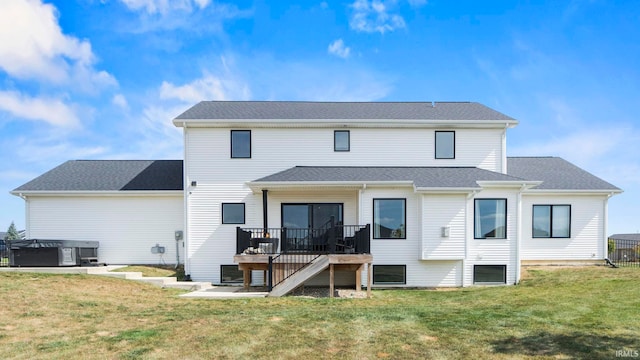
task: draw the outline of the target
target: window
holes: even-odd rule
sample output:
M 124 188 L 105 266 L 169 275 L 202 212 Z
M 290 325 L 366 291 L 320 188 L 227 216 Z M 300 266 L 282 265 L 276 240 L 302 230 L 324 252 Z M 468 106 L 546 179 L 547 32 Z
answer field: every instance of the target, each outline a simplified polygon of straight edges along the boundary
M 373 284 L 406 284 L 406 265 L 373 265 Z
M 507 199 L 475 199 L 475 232 L 474 237 L 477 239 L 485 239 L 489 238 L 506 239 Z
M 222 203 L 222 224 L 245 224 L 245 203 Z
M 533 226 L 532 233 L 534 238 L 570 238 L 571 209 L 570 205 L 533 205 Z
M 435 131 L 435 159 L 455 159 L 455 132 L 451 131 Z
M 238 269 L 238 265 L 221 265 L 220 269 L 221 271 L 221 283 L 243 283 L 243 271 Z
M 506 284 L 506 265 L 474 265 L 474 284 Z
M 406 239 L 406 232 L 405 228 L 406 224 L 406 199 L 373 199 L 374 235 L 374 239 Z
M 251 130 L 231 130 L 231 158 L 251 158 Z
M 338 152 L 342 151 L 346 152 L 350 151 L 350 131 L 346 130 L 337 130 L 335 131 L 334 132 L 334 151 Z

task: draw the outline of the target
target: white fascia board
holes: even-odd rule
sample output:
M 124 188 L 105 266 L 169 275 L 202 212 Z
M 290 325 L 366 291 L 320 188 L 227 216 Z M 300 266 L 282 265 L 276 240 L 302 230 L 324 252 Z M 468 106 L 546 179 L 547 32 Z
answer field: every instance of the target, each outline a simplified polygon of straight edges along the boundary
M 482 189 L 480 188 L 462 188 L 440 187 L 415 187 L 415 193 L 427 193 L 450 194 L 466 194 L 476 192 Z
M 556 189 L 529 189 L 525 191 L 524 190 L 523 195 L 538 195 L 542 196 L 547 195 L 570 195 L 574 196 L 578 195 L 607 196 L 612 196 L 623 193 L 623 190 L 578 190 Z
M 398 186 L 412 186 L 414 181 L 398 181 L 394 182 L 382 181 L 313 181 L 293 181 L 291 182 L 247 182 L 246 185 L 255 192 L 259 192 L 263 189 L 272 190 L 279 189 L 300 189 L 313 187 L 316 188 L 337 188 L 360 189 L 364 187 L 371 186 L 393 187 Z
M 85 197 L 93 197 L 98 196 L 111 197 L 140 196 L 159 196 L 164 197 L 183 196 L 183 190 L 161 190 L 157 191 L 150 190 L 146 191 L 11 191 L 10 194 L 21 197 L 39 196 L 56 197 L 72 196 Z
M 314 128 L 440 128 L 444 127 L 453 128 L 503 128 L 506 126 L 510 128 L 514 127 L 519 123 L 515 120 L 438 120 L 416 119 L 333 119 L 329 120 L 319 119 L 174 119 L 173 124 L 177 127 L 197 127 L 224 128 L 289 128 L 293 127 Z
M 476 181 L 477 184 L 483 188 L 513 188 L 511 187 L 529 189 L 536 186 L 542 184 L 542 181 L 529 181 L 525 180 L 519 181 Z

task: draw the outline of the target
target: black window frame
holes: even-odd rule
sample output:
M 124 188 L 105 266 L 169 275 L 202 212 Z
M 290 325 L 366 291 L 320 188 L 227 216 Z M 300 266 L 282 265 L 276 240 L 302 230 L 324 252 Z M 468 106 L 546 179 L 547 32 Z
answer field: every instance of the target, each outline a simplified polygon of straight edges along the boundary
M 440 159 L 447 160 L 456 159 L 456 132 L 454 131 L 435 131 L 434 140 L 434 158 L 436 159 Z M 453 135 L 452 144 L 453 148 L 452 151 L 452 155 L 451 157 L 439 156 L 438 153 L 438 134 L 440 134 L 441 133 L 450 133 Z
M 224 224 L 245 224 L 246 222 L 246 204 L 244 203 L 237 203 L 225 202 L 221 204 L 221 223 Z M 242 222 L 229 222 L 225 221 L 225 215 L 224 217 L 225 207 L 227 205 L 242 205 L 243 214 L 242 218 Z
M 252 156 L 252 137 L 251 130 L 245 130 L 231 130 L 230 133 L 230 157 L 233 159 L 250 159 Z M 248 156 L 243 156 L 235 155 L 234 152 L 234 133 L 248 133 L 249 137 L 248 147 L 249 146 L 248 152 Z
M 350 130 L 334 130 L 334 152 L 350 152 Z M 339 133 L 346 133 L 347 135 L 347 148 L 345 149 L 338 149 L 337 146 L 337 134 Z
M 243 283 L 243 271 L 239 269 L 237 264 L 233 265 L 227 265 L 223 264 L 221 265 L 220 266 L 220 283 L 230 284 L 234 284 Z M 224 273 L 226 272 L 223 270 L 227 268 L 236 268 L 232 270 L 235 270 L 240 272 L 240 276 L 239 280 L 235 280 L 227 281 L 224 280 Z
M 503 264 L 475 264 L 473 272 L 473 283 L 480 285 L 488 285 L 507 284 L 507 265 Z M 477 270 L 481 268 L 491 268 L 489 267 L 498 268 L 502 268 L 502 281 L 477 281 Z
M 572 218 L 572 208 L 570 204 L 533 204 L 532 207 L 532 238 L 547 238 L 551 239 L 553 238 L 566 239 L 571 238 Z M 554 236 L 553 215 L 554 207 L 568 207 L 569 213 L 568 236 Z M 549 236 L 536 236 L 535 227 L 535 207 L 549 207 Z
M 406 264 L 374 264 L 372 271 L 372 280 L 374 285 L 406 285 L 407 276 Z M 376 281 L 376 275 L 380 275 L 376 270 L 385 267 L 402 267 L 403 269 L 402 281 Z
M 378 240 L 400 240 L 407 239 L 407 198 L 374 198 L 372 206 L 373 206 L 372 210 L 373 222 L 372 220 L 373 228 L 373 239 Z M 376 237 L 376 201 L 384 201 L 395 201 L 399 200 L 403 201 L 404 206 L 403 207 L 403 212 L 404 218 L 403 223 L 404 227 L 403 236 L 401 237 Z
M 508 238 L 508 199 L 504 198 L 479 198 L 474 200 L 474 215 L 473 219 L 474 225 L 474 239 L 481 240 L 491 240 L 495 239 L 499 240 L 503 240 Z M 477 221 L 476 219 L 478 215 L 477 212 L 477 201 L 488 201 L 495 201 L 504 200 L 504 237 L 477 237 L 477 231 L 478 233 L 477 225 Z

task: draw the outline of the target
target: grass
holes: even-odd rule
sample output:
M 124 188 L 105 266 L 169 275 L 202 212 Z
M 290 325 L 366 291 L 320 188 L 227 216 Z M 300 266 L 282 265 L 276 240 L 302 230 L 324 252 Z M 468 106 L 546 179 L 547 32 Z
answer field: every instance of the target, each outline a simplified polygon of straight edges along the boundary
M 611 359 L 621 350 L 640 351 L 638 312 L 640 305 L 640 269 L 590 268 L 530 270 L 521 285 L 505 287 L 477 287 L 445 291 L 423 290 L 376 290 L 372 299 L 314 299 L 293 297 L 258 299 L 208 300 L 178 298 L 179 291 L 163 289 L 127 280 L 79 275 L 58 275 L 15 273 L 0 273 L 0 346 L 6 359 L 65 359 L 88 358 L 127 359 L 192 359 L 297 358 L 422 359 L 474 358 L 479 359 Z

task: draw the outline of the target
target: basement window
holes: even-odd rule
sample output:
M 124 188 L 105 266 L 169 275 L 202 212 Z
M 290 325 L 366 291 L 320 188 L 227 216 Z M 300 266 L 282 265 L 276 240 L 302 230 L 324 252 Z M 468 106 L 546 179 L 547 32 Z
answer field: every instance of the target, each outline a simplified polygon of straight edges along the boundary
M 406 284 L 406 265 L 373 265 L 373 284 L 384 285 L 402 284 Z
M 243 271 L 238 269 L 238 265 L 221 265 L 220 269 L 221 271 L 221 283 L 243 283 Z
M 474 265 L 474 284 L 483 284 L 487 285 L 496 284 L 506 284 L 506 265 Z

